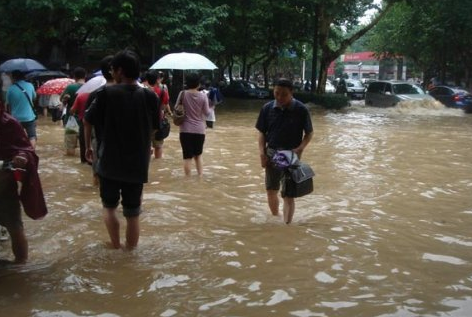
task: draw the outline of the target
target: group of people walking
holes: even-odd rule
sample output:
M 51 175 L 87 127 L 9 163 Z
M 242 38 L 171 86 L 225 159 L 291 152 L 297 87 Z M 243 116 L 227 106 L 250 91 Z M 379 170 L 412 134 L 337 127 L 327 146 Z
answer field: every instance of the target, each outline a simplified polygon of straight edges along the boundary
M 110 240 L 110 247 L 133 249 L 139 244 L 139 219 L 144 182 L 148 182 L 148 171 L 152 153 L 156 159 L 162 156 L 163 139 L 162 135 L 163 121 L 171 111 L 167 89 L 152 72 L 145 77 L 145 86 L 139 83 L 140 63 L 137 54 L 129 50 L 124 50 L 102 60 L 102 74 L 107 80 L 107 84 L 82 98 L 72 95 L 72 87 L 67 87 L 62 99 L 68 104 L 66 115 L 78 115 L 81 126 L 83 153 L 80 159 L 93 165 L 93 169 L 99 180 L 100 196 L 103 207 L 103 218 Z M 308 109 L 300 102 L 293 99 L 293 86 L 291 81 L 282 79 L 275 84 L 274 91 L 275 100 L 262 107 L 256 126 L 259 133 L 259 150 L 261 157 L 261 166 L 266 169 L 266 187 L 269 206 L 273 215 L 279 215 L 278 191 L 285 175 L 270 164 L 270 149 L 292 150 L 300 156 L 312 138 L 313 130 Z M 200 76 L 194 72 L 186 75 L 186 89 L 179 93 L 176 103 L 184 106 L 185 118 L 179 129 L 179 138 L 182 150 L 184 175 L 190 176 L 194 164 L 198 177 L 203 175 L 202 155 L 206 129 L 213 126 L 215 104 L 217 100 L 208 88 L 202 94 Z M 27 167 L 26 162 L 35 162 L 34 146 L 37 136 L 29 127 L 36 124 L 28 110 L 17 111 L 11 98 L 7 97 L 7 108 L 11 115 L 1 107 L 0 114 L 0 160 L 11 161 L 13 169 Z M 13 209 L 0 203 L 0 225 L 6 226 L 10 233 L 15 262 L 24 263 L 27 258 L 27 244 L 24 235 L 19 206 L 19 199 L 12 199 L 11 192 L 17 189 L 14 179 L 0 182 L 0 200 L 14 200 L 18 203 Z M 291 221 L 295 210 L 294 197 L 282 191 L 284 220 L 288 225 Z M 125 241 L 122 246 L 120 235 L 120 221 L 116 214 L 120 201 L 126 222 Z M 25 132 L 18 140 L 5 136 L 8 131 L 7 126 L 21 127 Z M 25 209 L 35 207 L 23 203 L 24 211 L 38 218 L 48 213 L 45 207 L 35 213 Z M 25 118 L 34 124 L 24 124 L 16 114 L 29 112 Z M 26 84 L 20 85 L 34 99 L 34 90 Z M 75 86 L 81 86 L 81 76 L 76 76 Z M 24 90 L 19 89 L 14 92 L 19 100 Z M 33 171 L 26 168 L 26 174 L 37 173 L 37 163 Z M 23 233 L 19 240 L 15 234 L 17 228 Z M 0 177 L 9 174 L 4 170 L 0 170 Z M 30 152 L 34 155 L 28 158 L 25 154 Z M 36 183 L 40 188 L 39 178 L 35 178 Z M 32 194 L 42 196 L 42 192 L 36 192 Z M 30 147 L 24 146 L 26 139 Z M 74 97 L 74 102 L 68 102 Z

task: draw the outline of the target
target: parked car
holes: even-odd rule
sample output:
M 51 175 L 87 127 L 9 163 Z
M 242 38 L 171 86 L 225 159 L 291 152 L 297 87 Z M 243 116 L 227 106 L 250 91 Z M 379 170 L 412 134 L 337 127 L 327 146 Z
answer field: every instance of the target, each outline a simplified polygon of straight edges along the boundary
M 230 83 L 221 90 L 222 94 L 226 97 L 249 98 L 269 98 L 269 91 L 265 89 L 259 87 L 253 83 L 248 81 L 242 80 L 237 80 Z
M 369 83 L 365 98 L 365 103 L 367 106 L 382 107 L 394 107 L 398 102 L 406 100 L 421 100 L 426 99 L 435 100 L 431 96 L 427 94 L 417 85 L 403 81 L 384 81 L 380 80 Z
M 472 113 L 472 96 L 469 92 L 464 89 L 459 87 L 445 86 L 436 86 L 430 90 L 429 89 L 429 94 L 434 98 L 439 101 L 447 107 L 463 109 L 466 113 Z
M 361 81 L 360 80 L 348 79 L 341 79 L 338 83 L 337 87 L 336 88 L 336 93 L 343 94 L 345 94 L 352 99 L 363 99 L 365 96 L 365 88 Z

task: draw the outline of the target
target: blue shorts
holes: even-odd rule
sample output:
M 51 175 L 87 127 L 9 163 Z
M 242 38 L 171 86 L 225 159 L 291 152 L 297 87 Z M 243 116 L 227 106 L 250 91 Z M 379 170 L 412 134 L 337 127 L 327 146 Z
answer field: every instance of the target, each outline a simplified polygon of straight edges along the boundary
M 36 130 L 36 120 L 32 120 L 34 121 L 25 122 L 21 122 L 22 127 L 24 128 L 26 132 L 29 139 L 37 139 Z
M 203 151 L 203 146 L 205 139 L 205 134 L 187 133 L 180 133 L 179 136 L 180 141 L 183 153 L 183 159 L 191 159 L 201 155 Z
M 139 216 L 141 212 L 141 198 L 143 190 L 143 183 L 131 183 L 113 180 L 106 178 L 100 176 L 100 195 L 102 202 L 104 208 L 117 208 L 120 200 L 120 194 L 122 199 L 121 203 L 123 208 L 123 215 L 128 218 Z

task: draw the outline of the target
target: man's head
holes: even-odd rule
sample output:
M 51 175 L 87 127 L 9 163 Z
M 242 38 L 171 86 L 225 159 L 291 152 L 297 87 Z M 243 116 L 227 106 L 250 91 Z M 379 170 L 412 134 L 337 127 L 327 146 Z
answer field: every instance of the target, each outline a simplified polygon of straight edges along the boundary
M 146 81 L 147 81 L 150 86 L 154 86 L 156 83 L 158 79 L 158 73 L 155 71 L 154 71 L 151 70 L 146 72 L 144 77 Z
M 86 76 L 86 70 L 84 68 L 80 67 L 76 67 L 73 71 L 73 77 L 75 81 L 84 80 L 85 80 Z
M 114 78 L 117 83 L 120 83 L 124 81 L 130 81 L 135 80 L 139 77 L 140 67 L 140 63 L 137 54 L 130 50 L 123 50 L 115 54 L 111 62 L 112 73 Z
M 280 78 L 280 79 L 276 81 L 274 88 L 274 96 L 278 104 L 283 105 L 288 105 L 291 101 L 293 97 L 293 85 L 292 81 L 289 80 L 284 78 Z
M 16 82 L 24 79 L 25 78 L 24 73 L 18 70 L 14 70 L 10 73 L 10 77 L 13 82 Z
M 100 65 L 100 69 L 102 73 L 102 74 L 107 81 L 108 82 L 113 80 L 113 77 L 111 73 L 111 65 L 110 65 L 113 58 L 113 55 L 108 55 L 101 60 Z

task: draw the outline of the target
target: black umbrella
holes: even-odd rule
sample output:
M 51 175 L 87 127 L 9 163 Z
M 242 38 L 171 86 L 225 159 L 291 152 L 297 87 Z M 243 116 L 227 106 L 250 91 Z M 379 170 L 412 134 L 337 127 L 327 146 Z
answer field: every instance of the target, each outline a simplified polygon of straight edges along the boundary
M 28 72 L 40 70 L 46 70 L 46 67 L 45 67 L 40 63 L 35 60 L 26 58 L 17 58 L 15 59 L 11 59 L 6 61 L 0 65 L 0 72 L 11 72 L 15 70 L 18 70 L 22 72 Z

